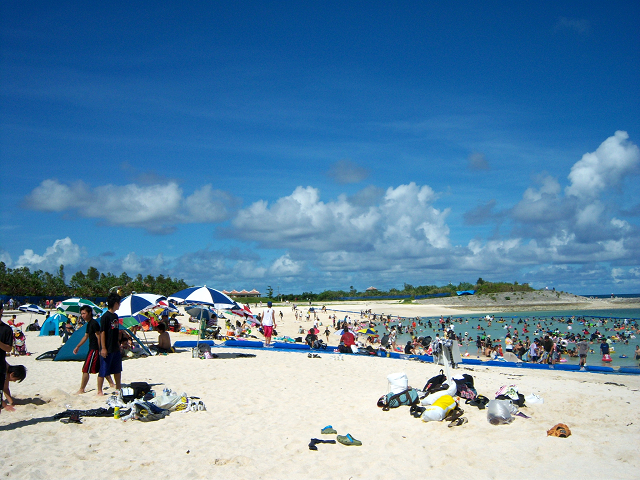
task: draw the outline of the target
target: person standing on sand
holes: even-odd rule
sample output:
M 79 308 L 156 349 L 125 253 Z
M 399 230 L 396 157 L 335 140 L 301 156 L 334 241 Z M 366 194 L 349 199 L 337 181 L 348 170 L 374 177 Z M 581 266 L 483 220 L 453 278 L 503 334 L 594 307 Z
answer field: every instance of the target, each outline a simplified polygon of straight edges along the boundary
M 120 390 L 121 386 L 122 358 L 120 348 L 120 325 L 118 316 L 114 313 L 120 308 L 121 296 L 114 292 L 109 295 L 107 302 L 108 310 L 103 314 L 100 321 L 100 367 L 98 377 L 98 395 L 104 395 L 103 388 L 104 378 L 113 373 L 115 383 L 115 388 Z
M 93 313 L 90 306 L 85 305 L 80 308 L 81 317 L 86 324 L 86 332 L 84 336 L 73 350 L 74 355 L 77 355 L 80 348 L 88 339 L 89 343 L 89 350 L 82 368 L 82 378 L 80 388 L 76 394 L 84 394 L 89 380 L 90 374 L 95 374 L 99 373 L 100 363 L 100 326 L 97 321 L 93 318 Z M 106 377 L 110 386 L 114 389 L 115 385 L 112 379 L 111 374 Z
M 576 345 L 578 356 L 579 354 L 579 366 L 581 371 L 586 370 L 586 365 L 587 355 L 589 348 L 589 344 L 584 336 Z
M 265 337 L 265 342 L 264 347 L 269 348 L 271 347 L 271 338 L 273 331 L 277 326 L 275 322 L 275 313 L 272 307 L 272 303 L 270 300 L 267 304 L 267 308 L 263 312 L 262 320 L 261 321 L 263 329 L 263 333 Z
M 0 303 L 0 385 L 4 386 L 7 371 L 6 354 L 11 352 L 13 345 L 14 334 L 13 333 L 13 329 L 2 321 L 2 317 L 4 305 L 1 301 Z M 0 412 L 1 414 L 3 397 L 2 391 L 0 391 Z M 7 407 L 7 410 L 12 411 L 13 407 Z

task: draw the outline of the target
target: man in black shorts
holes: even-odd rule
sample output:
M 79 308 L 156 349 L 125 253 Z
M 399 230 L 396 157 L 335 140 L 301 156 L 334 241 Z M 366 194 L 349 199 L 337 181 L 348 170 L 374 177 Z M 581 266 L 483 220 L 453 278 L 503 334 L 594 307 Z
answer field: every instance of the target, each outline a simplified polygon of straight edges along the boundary
M 85 334 L 73 351 L 76 356 L 80 348 L 88 339 L 89 343 L 89 350 L 82 368 L 82 374 L 81 387 L 76 394 L 83 394 L 88 383 L 90 375 L 99 373 L 100 363 L 100 325 L 93 317 L 91 306 L 85 305 L 80 308 L 81 317 L 86 324 L 86 330 Z M 110 374 L 106 378 L 111 387 L 116 387 Z
M 2 302 L 0 302 L 0 385 L 4 386 L 7 371 L 6 354 L 11 352 L 13 345 L 14 334 L 13 329 L 2 321 L 2 317 L 4 306 Z M 0 413 L 2 409 L 2 391 L 0 391 Z M 7 410 L 13 410 L 13 406 L 12 408 L 7 408 Z
M 115 388 L 120 390 L 121 386 L 122 358 L 120 348 L 120 325 L 118 316 L 114 313 L 120 308 L 121 296 L 114 292 L 110 294 L 107 300 L 108 311 L 103 314 L 100 321 L 100 368 L 97 381 L 98 389 L 98 395 L 104 395 L 102 390 L 105 376 L 113 374 L 115 382 Z

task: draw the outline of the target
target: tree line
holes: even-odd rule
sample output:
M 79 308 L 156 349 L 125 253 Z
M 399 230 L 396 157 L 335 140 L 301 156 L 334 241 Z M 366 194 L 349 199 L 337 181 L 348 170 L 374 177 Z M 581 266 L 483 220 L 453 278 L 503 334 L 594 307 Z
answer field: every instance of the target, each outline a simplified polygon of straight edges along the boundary
M 75 272 L 67 284 L 65 280 L 65 274 L 64 265 L 60 265 L 57 273 L 53 274 L 40 270 L 32 271 L 27 267 L 7 268 L 4 262 L 0 262 L 0 294 L 12 296 L 33 296 L 56 297 L 66 296 L 91 297 L 107 297 L 110 291 L 117 289 L 123 296 L 128 295 L 132 292 L 145 292 L 168 295 L 189 287 L 185 280 L 166 277 L 161 274 L 157 276 L 148 275 L 144 277 L 139 273 L 134 279 L 124 272 L 118 276 L 111 273 L 101 273 L 94 267 L 89 267 L 86 274 L 82 271 Z
M 411 297 L 442 294 L 447 295 L 456 295 L 457 291 L 475 290 L 477 294 L 487 294 L 505 292 L 526 292 L 535 290 L 527 283 L 491 282 L 483 280 L 480 276 L 475 284 L 467 282 L 461 282 L 457 285 L 450 284 L 443 286 L 432 285 L 418 286 L 414 286 L 405 282 L 402 289 L 392 288 L 388 290 L 372 290 L 360 292 L 352 286 L 347 290 L 327 290 L 320 293 L 306 292 L 299 294 L 284 294 L 280 296 L 282 300 L 296 301 L 303 301 L 308 299 L 315 302 L 330 301 L 335 301 L 347 297 L 355 297 L 375 300 L 376 297 L 395 296 L 407 296 Z M 267 292 L 272 291 L 268 286 Z

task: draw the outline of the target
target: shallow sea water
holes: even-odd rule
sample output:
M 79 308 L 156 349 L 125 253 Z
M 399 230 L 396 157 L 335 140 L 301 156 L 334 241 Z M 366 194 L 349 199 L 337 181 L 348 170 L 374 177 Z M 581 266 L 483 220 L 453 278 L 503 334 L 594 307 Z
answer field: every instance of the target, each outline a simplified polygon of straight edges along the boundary
M 500 339 L 504 350 L 504 338 L 507 332 L 506 325 L 519 329 L 519 339 L 523 340 L 527 336 L 531 339 L 544 337 L 544 332 L 558 328 L 561 334 L 581 333 L 586 327 L 590 333 L 598 331 L 608 337 L 618 334 L 613 329 L 614 323 L 624 323 L 624 318 L 628 320 L 627 332 L 631 332 L 630 323 L 634 322 L 640 326 L 640 308 L 630 308 L 628 309 L 543 311 L 523 312 L 502 312 L 490 313 L 495 317 L 490 328 L 484 318 L 486 314 L 474 314 L 452 317 L 456 334 L 468 333 L 469 342 L 464 342 L 460 348 L 461 354 L 469 353 L 469 358 L 477 358 L 477 349 L 475 343 L 476 336 L 483 333 L 477 326 L 483 327 L 485 332 L 494 340 Z M 640 344 L 640 334 L 636 334 L 634 327 L 632 334 L 637 338 L 630 338 L 628 345 L 621 341 L 610 344 L 615 351 L 611 353 L 612 363 L 602 362 L 599 343 L 592 343 L 591 348 L 594 352 L 588 354 L 587 365 L 597 366 L 638 366 L 639 362 L 635 358 L 634 348 Z M 418 326 L 417 336 L 433 336 L 443 331 L 438 330 L 440 317 L 422 317 L 423 323 L 430 319 L 434 328 L 426 326 Z M 403 345 L 412 338 L 407 333 L 398 336 L 397 345 Z M 529 332 L 522 334 L 523 324 L 517 324 L 520 319 L 527 321 Z M 580 359 L 565 356 L 567 364 L 578 364 Z M 376 329 L 380 335 L 384 334 L 384 327 L 379 324 Z M 585 322 L 591 326 L 578 323 L 581 317 L 585 317 Z M 406 327 L 410 322 L 408 318 L 401 322 Z M 573 317 L 573 325 L 565 322 Z M 575 344 L 570 343 L 568 348 L 574 348 Z M 349 312 L 353 318 L 357 312 Z M 536 329 L 539 322 L 543 328 Z M 624 355 L 628 358 L 619 358 Z

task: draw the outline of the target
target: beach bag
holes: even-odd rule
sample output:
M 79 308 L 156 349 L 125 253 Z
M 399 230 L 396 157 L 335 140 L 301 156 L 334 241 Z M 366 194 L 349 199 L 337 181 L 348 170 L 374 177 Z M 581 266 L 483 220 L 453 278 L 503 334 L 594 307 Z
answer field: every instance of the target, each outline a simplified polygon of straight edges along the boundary
M 444 395 L 436 400 L 433 404 L 426 407 L 421 416 L 422 422 L 437 421 L 442 421 L 450 411 L 456 408 L 457 404 L 455 400 L 449 395 Z
M 511 400 L 518 400 L 518 389 L 516 385 L 502 385 L 498 390 L 495 395 L 497 399 L 497 397 L 503 395 L 510 397 Z
M 387 378 L 389 387 L 389 391 L 394 394 L 402 393 L 409 389 L 408 378 L 406 374 L 402 372 L 388 374 Z
M 417 405 L 419 401 L 418 391 L 412 388 L 410 388 L 400 393 L 395 393 L 391 392 L 381 397 L 378 401 L 377 405 L 383 409 L 383 411 L 387 411 L 391 408 L 397 408 L 400 406 L 405 405 L 410 406 Z
M 127 387 L 122 387 L 122 395 L 123 401 L 127 403 L 133 400 L 142 398 L 151 390 L 151 386 L 146 382 L 133 382 Z
M 423 389 L 427 394 L 434 393 L 442 390 L 446 390 L 450 387 L 447 385 L 442 386 L 447 380 L 446 376 L 442 369 L 439 374 L 433 377 L 428 380 Z
M 525 402 L 525 398 L 523 394 L 519 393 L 517 395 L 517 399 L 513 399 L 513 398 L 507 395 L 498 395 L 495 400 L 509 400 L 515 405 L 519 407 L 526 407 Z

